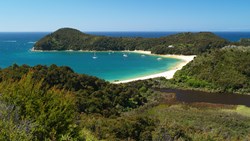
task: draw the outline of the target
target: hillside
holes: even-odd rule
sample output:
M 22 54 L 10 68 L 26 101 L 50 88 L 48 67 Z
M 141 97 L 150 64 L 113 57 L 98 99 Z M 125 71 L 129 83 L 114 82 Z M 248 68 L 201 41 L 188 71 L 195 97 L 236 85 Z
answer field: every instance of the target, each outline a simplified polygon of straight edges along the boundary
M 250 131 L 249 108 L 242 106 L 234 106 L 202 104 L 187 104 L 175 102 L 172 95 L 159 93 L 151 90 L 153 84 L 141 81 L 125 84 L 115 85 L 91 76 L 77 74 L 67 67 L 60 67 L 53 65 L 48 67 L 39 65 L 34 67 L 14 65 L 0 71 L 0 140 L 20 140 L 24 141 L 53 140 L 91 140 L 95 141 L 102 140 L 139 140 L 137 141 L 152 140 L 248 140 Z
M 39 65 L 34 67 L 14 65 L 0 71 L 0 113 L 0 127 L 3 131 L 0 130 L 0 140 L 9 138 L 11 140 L 22 140 L 30 135 L 33 136 L 31 140 L 62 139 L 63 135 L 69 136 L 77 138 L 78 127 L 76 129 L 76 121 L 79 120 L 80 113 L 88 115 L 98 115 L 106 118 L 120 116 L 120 114 L 143 105 L 147 102 L 147 89 L 140 91 L 135 86 L 115 85 L 95 77 L 77 74 L 67 67 L 59 67 L 55 65 L 52 65 L 48 67 Z M 16 128 L 17 125 L 20 130 L 13 129 L 13 132 L 7 131 L 8 135 L 3 136 L 6 131 L 12 128 Z M 14 117 L 15 123 L 12 123 L 12 118 L 10 118 L 10 114 Z M 19 139 L 11 139 L 11 136 L 20 137 Z M 4 118 L 8 118 L 9 122 L 6 123 L 1 121 L 7 120 Z M 5 112 L 9 117 L 4 117 Z M 10 126 L 9 128 L 5 128 L 4 126 Z
M 122 112 L 128 109 L 137 107 L 144 104 L 147 100 L 141 95 L 139 91 L 132 87 L 125 87 L 121 85 L 110 84 L 110 83 L 95 77 L 89 76 L 87 75 L 74 73 L 73 70 L 68 67 L 59 67 L 55 65 L 52 65 L 48 67 L 40 65 L 32 67 L 25 65 L 22 66 L 14 65 L 10 67 L 0 71 L 0 83 L 7 83 L 18 82 L 25 78 L 29 76 L 34 84 L 40 83 L 42 89 L 48 91 L 46 90 L 53 89 L 64 90 L 73 92 L 79 100 L 77 105 L 79 112 L 90 113 L 97 113 L 101 114 L 105 116 L 118 115 Z M 105 105 L 99 105 L 100 100 L 105 100 Z M 95 99 L 92 101 L 87 101 L 90 99 Z
M 148 50 L 154 53 L 159 54 L 196 54 L 204 52 L 209 49 L 214 48 L 219 48 L 223 47 L 229 43 L 228 41 L 219 37 L 212 33 L 208 32 L 190 33 L 191 32 L 185 33 L 181 33 L 174 35 L 158 38 L 126 38 L 120 37 L 120 38 L 101 36 L 96 36 L 83 33 L 75 29 L 67 28 L 62 28 L 46 36 L 37 42 L 34 46 L 34 50 L 96 50 L 100 51 L 109 50 L 113 50 L 117 51 L 122 50 Z
M 190 63 L 183 67 L 183 69 L 177 72 L 174 77 L 174 83 L 182 87 L 197 88 L 207 89 L 217 91 L 226 92 L 224 91 L 231 92 L 246 93 L 250 94 L 250 47 L 236 47 L 232 48 L 228 47 L 229 48 L 224 48 L 219 50 L 215 50 L 199 55 Z

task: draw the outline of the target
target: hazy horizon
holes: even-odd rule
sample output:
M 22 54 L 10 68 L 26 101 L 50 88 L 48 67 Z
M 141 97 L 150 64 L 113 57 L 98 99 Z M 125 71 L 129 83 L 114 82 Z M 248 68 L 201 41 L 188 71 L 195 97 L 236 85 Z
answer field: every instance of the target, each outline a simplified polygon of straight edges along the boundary
M 139 32 L 137 33 L 143 32 L 141 33 L 146 32 L 154 32 L 158 33 L 157 32 L 161 33 L 162 32 L 162 33 L 167 32 L 215 32 L 213 33 L 218 32 L 244 32 L 242 33 L 246 32 L 250 32 L 250 30 L 240 31 L 225 31 L 227 30 L 223 31 L 224 30 L 218 31 L 194 31 L 196 30 L 192 31 L 183 31 L 185 30 L 181 31 L 82 31 L 80 30 L 81 32 L 90 33 L 106 33 L 104 32 L 117 33 L 115 32 L 120 33 L 118 32 L 122 33 L 122 32 L 124 33 L 129 32 L 127 33 L 132 32 Z M 56 29 L 52 31 L 0 31 L 0 33 L 37 33 L 35 32 L 40 33 L 38 32 L 43 33 L 50 33 L 54 32 L 59 29 L 61 29 L 59 28 L 57 29 Z M 73 28 L 78 30 L 80 29 L 75 28 Z

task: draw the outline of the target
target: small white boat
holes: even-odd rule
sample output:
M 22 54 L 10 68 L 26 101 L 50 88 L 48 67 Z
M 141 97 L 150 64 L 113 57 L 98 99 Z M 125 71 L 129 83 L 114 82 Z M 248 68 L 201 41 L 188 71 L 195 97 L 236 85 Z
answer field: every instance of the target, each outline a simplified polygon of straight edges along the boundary
M 99 58 L 97 57 L 95 52 L 94 51 L 94 56 L 91 58 L 95 59 Z
M 141 54 L 141 57 L 145 57 L 144 53 L 142 56 Z
M 128 55 L 127 54 L 123 54 L 123 57 L 128 57 Z
M 157 58 L 158 61 L 163 59 L 159 57 L 160 58 Z

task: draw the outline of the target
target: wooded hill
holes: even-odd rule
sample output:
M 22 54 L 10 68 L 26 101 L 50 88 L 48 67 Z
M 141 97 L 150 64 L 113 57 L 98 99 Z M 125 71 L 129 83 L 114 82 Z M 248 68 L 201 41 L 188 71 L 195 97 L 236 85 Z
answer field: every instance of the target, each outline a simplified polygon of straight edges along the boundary
M 135 38 L 116 37 L 96 36 L 83 33 L 79 30 L 68 28 L 62 28 L 46 36 L 37 42 L 34 46 L 34 50 L 94 50 L 101 51 L 112 50 L 116 51 L 125 50 L 145 50 L 152 51 L 152 53 L 161 54 L 184 54 L 188 55 L 193 54 L 198 54 L 210 49 L 215 48 L 221 48 L 228 44 L 228 41 L 210 32 L 206 32 L 192 33 L 189 32 L 185 33 L 179 33 L 175 35 L 165 36 L 167 37 L 153 38 L 143 38 L 139 37 Z
M 195 59 L 182 68 L 184 69 L 177 72 L 174 77 L 174 83 L 182 87 L 196 88 L 200 88 L 224 92 L 231 92 L 246 93 L 250 94 L 250 47 L 226 47 L 224 48 L 210 51 L 197 56 Z

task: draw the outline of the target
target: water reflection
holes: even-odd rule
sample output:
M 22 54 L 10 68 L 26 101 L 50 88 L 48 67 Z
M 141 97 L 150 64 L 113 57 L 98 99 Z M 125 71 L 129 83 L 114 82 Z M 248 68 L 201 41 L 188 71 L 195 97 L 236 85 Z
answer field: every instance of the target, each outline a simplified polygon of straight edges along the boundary
M 177 101 L 190 103 L 195 102 L 205 102 L 218 104 L 222 104 L 239 105 L 244 105 L 250 107 L 250 95 L 244 95 L 228 93 L 212 93 L 197 91 L 191 90 L 187 90 L 169 89 L 159 89 L 158 91 L 164 92 L 167 93 L 175 93 L 176 95 L 176 99 Z

